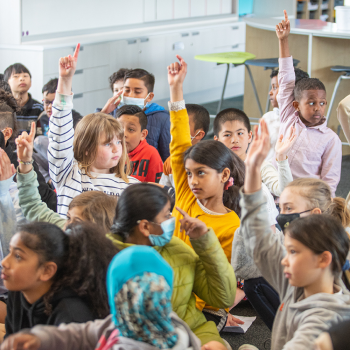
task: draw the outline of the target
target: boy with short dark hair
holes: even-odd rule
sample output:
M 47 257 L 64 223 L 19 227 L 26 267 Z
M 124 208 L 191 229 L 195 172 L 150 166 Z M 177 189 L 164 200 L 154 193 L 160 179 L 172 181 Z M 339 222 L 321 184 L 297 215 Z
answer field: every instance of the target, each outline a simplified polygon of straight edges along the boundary
M 116 117 L 122 124 L 124 128 L 125 141 L 131 165 L 131 176 L 134 177 L 142 182 L 154 182 L 158 183 L 162 175 L 163 165 L 162 161 L 158 152 L 155 148 L 147 143 L 146 138 L 148 133 L 147 126 L 147 117 L 140 107 L 132 105 L 125 105 L 116 111 Z
M 121 105 L 136 105 L 143 109 L 147 117 L 148 122 L 147 125 L 148 134 L 146 139 L 148 143 L 157 149 L 163 161 L 165 161 L 170 155 L 169 147 L 170 141 L 170 117 L 169 112 L 159 105 L 155 103 L 151 103 L 154 97 L 154 89 L 155 79 L 153 75 L 145 70 L 141 69 L 134 69 L 127 72 L 124 78 L 124 84 L 123 93 L 121 101 Z
M 293 67 L 293 60 L 289 51 L 288 38 L 290 31 L 290 23 L 285 10 L 285 19 L 276 26 L 276 33 L 279 40 L 279 48 L 280 52 L 278 82 L 279 84 L 279 93 L 277 97 L 280 109 L 280 115 L 281 123 L 280 134 L 287 135 L 287 130 L 294 125 L 299 136 L 298 139 L 291 148 L 287 155 L 293 178 L 311 177 L 321 179 L 329 184 L 333 197 L 340 179 L 342 156 L 342 144 L 337 134 L 327 127 L 324 114 L 327 103 L 325 87 L 318 79 L 312 78 L 305 78 L 295 83 L 295 75 Z
M 41 133 L 39 130 L 39 135 L 41 134 L 47 137 L 49 128 L 49 119 L 52 114 L 52 105 L 55 98 L 58 83 L 58 79 L 54 78 L 47 82 L 42 88 L 43 98 L 44 111 L 39 115 L 38 120 L 40 121 Z M 74 110 L 72 110 L 73 120 L 73 128 L 75 128 L 77 123 L 84 117 Z
M 124 83 L 124 79 L 127 72 L 131 70 L 130 69 L 122 68 L 115 72 L 109 77 L 109 82 L 111 90 L 112 90 L 113 96 L 123 89 Z
M 7 68 L 4 73 L 4 80 L 10 85 L 13 96 L 15 97 L 21 110 L 17 117 L 19 132 L 25 131 L 30 132 L 32 121 L 36 122 L 39 116 L 43 110 L 43 105 L 31 97 L 32 96 L 28 92 L 31 86 L 31 75 L 28 69 L 23 65 L 19 63 L 15 63 Z
M 275 146 L 279 137 L 280 121 L 279 111 L 277 99 L 277 95 L 279 90 L 278 77 L 278 69 L 274 69 L 270 75 L 271 81 L 271 89 L 269 92 L 270 100 L 273 110 L 268 112 L 264 114 L 262 118 L 266 121 L 269 131 L 271 148 L 269 153 L 266 159 L 268 161 L 273 159 L 275 152 Z M 302 70 L 298 68 L 294 68 L 295 74 L 296 80 L 295 78 L 296 84 L 300 80 L 304 78 L 309 78 L 308 74 Z
M 208 111 L 203 106 L 195 104 L 186 104 L 186 107 L 189 118 L 190 132 L 192 145 L 193 145 L 204 139 L 209 129 L 210 123 L 210 116 Z M 169 156 L 164 163 L 163 168 L 163 174 L 159 183 L 164 186 L 170 187 L 174 188 L 174 182 L 172 173 L 171 162 L 171 157 Z
M 233 151 L 239 158 L 245 161 L 248 147 L 252 140 L 252 134 L 251 127 L 249 119 L 246 114 L 242 111 L 238 109 L 234 108 L 228 108 L 218 113 L 214 120 L 213 130 L 214 132 L 214 140 L 222 142 L 227 147 Z
M 155 79 L 152 74 L 143 69 L 133 69 L 129 70 L 126 70 L 123 85 L 123 92 L 119 91 L 111 98 L 107 102 L 102 110 L 96 109 L 104 113 L 109 113 L 115 117 L 117 112 L 117 109 L 124 105 L 135 105 L 144 110 L 148 120 L 147 126 L 148 134 L 146 139 L 148 143 L 157 149 L 163 162 L 170 156 L 169 146 L 170 142 L 170 115 L 163 107 L 155 103 L 151 103 L 154 97 L 154 89 Z

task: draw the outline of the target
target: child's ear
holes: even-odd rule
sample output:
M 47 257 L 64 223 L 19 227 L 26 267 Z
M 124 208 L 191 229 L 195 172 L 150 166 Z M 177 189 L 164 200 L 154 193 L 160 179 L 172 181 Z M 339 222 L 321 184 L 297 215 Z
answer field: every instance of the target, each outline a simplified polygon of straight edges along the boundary
M 197 136 L 195 138 L 199 140 L 202 140 L 205 136 L 205 132 L 201 129 L 197 130 L 199 131 L 196 130 L 195 134 L 197 134 Z M 198 135 L 197 133 L 198 131 Z
M 299 102 L 295 100 L 294 100 L 292 104 L 295 110 L 298 111 L 299 111 Z
M 315 208 L 310 212 L 310 216 L 312 214 L 322 214 L 322 212 L 320 208 Z
M 252 140 L 252 129 L 248 134 L 248 143 L 250 144 Z
M 328 251 L 323 251 L 319 256 L 319 267 L 322 268 L 327 268 L 330 264 L 331 266 L 332 260 L 332 254 Z
M 146 138 L 148 134 L 148 130 L 147 129 L 143 129 L 141 132 L 141 140 L 142 142 L 145 138 L 146 140 Z
M 227 168 L 225 168 L 222 173 L 222 182 L 224 183 L 229 180 L 230 176 L 230 170 Z
M 46 282 L 50 280 L 56 273 L 57 271 L 57 267 L 56 263 L 52 262 L 46 262 L 43 267 L 43 271 L 40 277 L 40 280 L 44 282 Z
M 144 101 L 147 103 L 148 103 L 152 101 L 154 97 L 154 93 L 152 92 L 150 93 L 149 94 L 146 100 Z
M 214 140 L 217 141 L 218 141 L 218 138 L 215 134 L 214 136 Z
M 146 220 L 140 220 L 140 222 L 138 224 L 138 228 L 141 233 L 146 237 L 148 237 L 150 234 L 149 227 L 150 229 L 150 223 Z

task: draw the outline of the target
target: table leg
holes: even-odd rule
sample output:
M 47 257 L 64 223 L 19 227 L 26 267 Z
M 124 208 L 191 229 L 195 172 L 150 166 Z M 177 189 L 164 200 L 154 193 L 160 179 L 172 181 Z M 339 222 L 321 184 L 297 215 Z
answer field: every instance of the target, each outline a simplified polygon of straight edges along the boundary
M 222 103 L 224 98 L 225 88 L 226 90 L 227 81 L 229 73 L 230 68 L 230 64 L 227 64 L 227 68 L 224 84 L 222 93 L 220 102 L 219 103 L 217 111 L 217 115 L 220 112 Z

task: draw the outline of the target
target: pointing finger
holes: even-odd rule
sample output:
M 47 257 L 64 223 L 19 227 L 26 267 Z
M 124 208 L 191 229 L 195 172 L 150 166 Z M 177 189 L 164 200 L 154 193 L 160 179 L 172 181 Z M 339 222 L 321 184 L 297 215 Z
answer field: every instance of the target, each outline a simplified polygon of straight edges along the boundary
M 75 50 L 73 57 L 75 61 L 77 61 L 80 50 L 80 43 L 78 43 Z

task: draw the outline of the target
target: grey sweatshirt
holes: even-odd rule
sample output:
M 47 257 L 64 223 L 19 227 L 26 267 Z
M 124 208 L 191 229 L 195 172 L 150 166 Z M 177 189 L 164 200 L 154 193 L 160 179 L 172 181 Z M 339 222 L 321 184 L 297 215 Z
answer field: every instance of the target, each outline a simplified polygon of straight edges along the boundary
M 41 343 L 40 350 L 94 350 L 101 336 L 104 335 L 107 339 L 115 328 L 111 315 L 102 320 L 91 321 L 84 324 L 73 323 L 69 324 L 62 324 L 58 327 L 52 326 L 37 326 L 31 329 L 30 333 L 34 334 L 40 339 Z M 187 324 L 178 317 L 173 311 L 170 315 L 178 335 L 178 340 L 172 350 L 184 350 L 188 349 L 195 350 L 200 350 L 201 346 L 201 342 L 190 329 Z M 119 342 L 112 347 L 113 350 L 160 350 L 149 344 L 122 337 L 119 337 Z
M 262 275 L 279 294 L 281 304 L 276 314 L 272 331 L 272 341 L 271 350 L 308 350 L 313 349 L 313 343 L 319 335 L 333 325 L 350 318 L 350 293 L 340 279 L 336 278 L 334 284 L 334 290 L 339 292 L 335 294 L 319 293 L 303 299 L 304 289 L 290 286 L 283 272 L 281 261 L 286 253 L 284 248 L 277 236 L 272 232 L 266 219 L 267 215 L 266 202 L 261 191 L 248 195 L 241 192 L 240 204 L 242 209 L 241 222 L 241 232 L 244 239 L 244 243 L 247 254 L 251 256 Z

